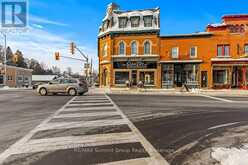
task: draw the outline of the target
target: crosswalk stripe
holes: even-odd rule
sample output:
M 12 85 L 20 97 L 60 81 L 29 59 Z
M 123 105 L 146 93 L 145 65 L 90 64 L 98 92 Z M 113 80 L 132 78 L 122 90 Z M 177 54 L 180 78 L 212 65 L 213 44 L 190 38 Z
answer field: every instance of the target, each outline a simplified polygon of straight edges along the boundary
M 112 106 L 107 106 L 103 107 L 91 107 L 77 108 L 67 108 L 62 111 L 81 111 L 96 110 L 100 110 L 98 111 L 105 110 L 114 110 L 116 109 Z
M 105 101 L 99 100 L 87 100 L 83 101 L 74 101 L 69 103 L 106 103 L 106 102 L 110 103 L 110 101 L 108 100 L 103 100 Z
M 48 130 L 57 129 L 64 129 L 75 128 L 92 127 L 109 126 L 116 125 L 120 125 L 127 124 L 127 120 L 123 119 L 115 119 L 111 120 L 103 120 L 89 121 L 71 122 L 51 122 L 46 124 L 42 126 L 37 128 L 38 131 Z
M 114 105 L 111 103 L 95 103 L 97 104 L 93 103 L 89 103 L 83 104 L 77 103 L 79 104 L 69 104 L 68 106 L 72 107 L 73 106 L 101 106 L 104 105 L 102 106 L 107 105 Z
M 126 132 L 122 133 L 118 133 L 100 134 L 93 135 L 79 136 L 57 137 L 55 138 L 39 139 L 31 140 L 27 142 L 25 146 L 18 148 L 15 154 L 28 153 L 57 150 L 74 148 L 89 147 L 105 145 L 119 144 L 124 143 L 133 143 L 138 142 L 138 139 L 136 135 L 135 135 L 131 132 Z
M 98 112 L 94 113 L 82 113 L 66 114 L 61 114 L 53 117 L 56 118 L 69 118 L 82 117 L 86 117 L 101 116 L 110 116 L 119 115 L 119 113 L 117 112 Z
M 119 161 L 106 163 L 100 164 L 98 165 L 153 165 L 154 161 L 153 163 L 151 158 L 136 158 L 138 159 L 134 159 Z

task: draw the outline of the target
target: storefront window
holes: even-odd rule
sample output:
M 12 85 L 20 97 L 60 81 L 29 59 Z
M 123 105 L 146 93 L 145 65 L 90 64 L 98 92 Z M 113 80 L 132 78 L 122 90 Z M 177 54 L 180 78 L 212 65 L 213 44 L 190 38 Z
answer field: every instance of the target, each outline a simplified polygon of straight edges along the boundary
M 198 67 L 200 65 L 194 64 L 186 64 L 184 67 L 185 74 L 186 78 L 186 82 L 188 82 L 197 81 Z
M 145 85 L 154 85 L 155 83 L 154 76 L 154 72 L 140 72 L 140 82 L 141 80 L 144 84 Z
M 129 72 L 115 72 L 115 84 L 125 84 L 128 79 L 129 81 Z
M 246 54 L 248 54 L 248 44 L 246 44 L 244 48 L 245 55 Z
M 215 85 L 216 84 L 227 84 L 228 80 L 227 82 L 228 78 L 228 74 L 227 70 L 214 70 L 213 73 L 214 77 L 213 77 Z

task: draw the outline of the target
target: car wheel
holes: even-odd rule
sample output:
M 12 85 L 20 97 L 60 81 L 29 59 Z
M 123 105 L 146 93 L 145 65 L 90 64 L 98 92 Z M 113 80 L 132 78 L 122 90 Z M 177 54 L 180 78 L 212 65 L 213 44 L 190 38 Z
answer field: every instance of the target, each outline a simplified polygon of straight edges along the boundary
M 47 90 L 45 88 L 41 88 L 39 91 L 40 95 L 42 96 L 46 96 L 47 94 Z
M 76 96 L 77 92 L 76 89 L 72 88 L 73 89 L 69 89 L 68 94 L 71 96 Z

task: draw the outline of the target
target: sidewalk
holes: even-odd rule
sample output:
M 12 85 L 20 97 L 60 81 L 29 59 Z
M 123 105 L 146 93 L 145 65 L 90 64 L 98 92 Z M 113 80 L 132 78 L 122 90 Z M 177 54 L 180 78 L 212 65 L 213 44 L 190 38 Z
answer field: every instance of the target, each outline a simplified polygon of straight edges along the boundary
M 244 96 L 248 96 L 248 90 L 230 89 L 215 90 L 213 89 L 197 89 L 193 90 L 190 92 L 183 91 L 179 88 L 163 89 L 146 89 L 130 88 L 132 89 L 126 88 L 92 88 L 91 90 L 95 91 L 93 92 L 95 93 L 99 93 L 118 94 L 138 94 L 157 95 L 165 95 L 167 94 L 182 95 L 203 94 L 209 95 L 228 96 L 240 96 L 240 97 Z
M 28 90 L 32 90 L 31 86 L 30 88 L 12 88 L 8 87 L 4 86 L 6 87 L 0 87 L 0 91 L 15 91 Z

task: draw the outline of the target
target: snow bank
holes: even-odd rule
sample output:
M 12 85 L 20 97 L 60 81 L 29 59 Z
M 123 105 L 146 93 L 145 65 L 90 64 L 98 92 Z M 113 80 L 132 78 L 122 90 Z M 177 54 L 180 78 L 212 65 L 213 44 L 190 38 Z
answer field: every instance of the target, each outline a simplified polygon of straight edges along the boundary
M 248 165 L 248 143 L 247 145 L 241 148 L 234 148 L 236 147 L 230 148 L 213 148 L 213 152 L 211 154 L 212 158 L 219 162 L 222 165 Z

